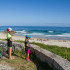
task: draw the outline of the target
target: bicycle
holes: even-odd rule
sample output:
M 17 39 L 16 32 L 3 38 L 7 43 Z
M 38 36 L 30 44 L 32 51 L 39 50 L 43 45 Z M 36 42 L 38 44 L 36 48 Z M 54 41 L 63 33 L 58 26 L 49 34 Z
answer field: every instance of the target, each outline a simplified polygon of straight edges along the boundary
M 7 49 L 7 45 L 5 44 L 0 44 L 0 61 L 2 58 L 4 54 L 5 56 Z

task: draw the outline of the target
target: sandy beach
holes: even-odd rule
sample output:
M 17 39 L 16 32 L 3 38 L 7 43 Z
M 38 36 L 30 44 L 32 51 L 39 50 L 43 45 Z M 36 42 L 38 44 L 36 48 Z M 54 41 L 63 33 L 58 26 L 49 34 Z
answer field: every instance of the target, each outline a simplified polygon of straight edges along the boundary
M 34 42 L 41 43 L 48 45 L 56 45 L 60 47 L 65 47 L 70 48 L 70 41 L 66 40 L 52 40 L 40 38 L 33 38 L 33 36 L 30 40 L 30 42 Z M 23 36 L 12 36 L 13 40 L 20 40 L 24 41 L 25 39 L 25 37 Z M 1 32 L 0 33 L 0 39 L 6 39 L 6 34 Z

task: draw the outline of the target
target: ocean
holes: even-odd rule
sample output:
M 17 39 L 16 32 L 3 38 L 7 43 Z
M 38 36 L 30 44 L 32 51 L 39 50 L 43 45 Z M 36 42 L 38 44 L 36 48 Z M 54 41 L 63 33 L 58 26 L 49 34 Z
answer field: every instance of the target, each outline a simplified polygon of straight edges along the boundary
M 33 37 L 42 38 L 51 39 L 55 39 L 59 40 L 57 39 L 62 40 L 70 40 L 70 27 L 56 27 L 42 26 L 0 26 L 0 32 L 5 30 L 9 27 L 13 29 L 13 30 L 17 32 L 15 35 L 20 36 L 31 35 Z

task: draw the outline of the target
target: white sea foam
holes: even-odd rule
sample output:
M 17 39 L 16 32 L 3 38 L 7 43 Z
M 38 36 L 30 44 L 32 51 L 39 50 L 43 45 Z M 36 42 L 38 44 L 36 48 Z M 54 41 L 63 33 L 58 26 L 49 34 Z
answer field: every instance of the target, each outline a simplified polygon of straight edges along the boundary
M 45 35 L 44 33 L 40 33 L 32 32 L 34 33 L 29 33 L 25 30 L 21 30 L 23 31 L 16 31 L 17 33 L 16 32 L 17 36 L 19 34 L 24 35 L 28 35 L 28 34 L 32 36 L 44 36 L 49 37 L 47 36 L 52 36 L 65 37 L 70 37 L 70 33 L 64 33 L 56 35 L 52 35 L 48 34 L 50 35 Z M 53 31 L 47 31 L 50 33 L 55 32 Z
M 21 34 L 26 33 L 28 33 L 24 30 L 20 31 L 15 31 L 18 33 L 23 33 Z
M 70 37 L 70 33 L 64 33 L 61 35 L 44 35 L 47 36 L 55 36 L 66 37 Z
M 55 31 L 48 31 L 49 33 L 53 33 Z
M 62 35 L 44 35 L 47 36 L 64 36 Z
M 41 35 L 45 35 L 42 33 L 30 33 L 29 35 L 34 35 L 32 36 L 36 35 L 38 36 Z M 25 34 L 23 35 L 27 35 L 28 34 Z
M 65 37 L 70 37 L 70 33 L 63 33 L 62 35 Z

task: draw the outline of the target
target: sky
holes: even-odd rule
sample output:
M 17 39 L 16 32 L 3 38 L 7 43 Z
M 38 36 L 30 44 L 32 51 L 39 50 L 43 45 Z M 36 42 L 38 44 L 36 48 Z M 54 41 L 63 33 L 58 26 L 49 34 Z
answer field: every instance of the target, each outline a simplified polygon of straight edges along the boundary
M 0 0 L 0 26 L 70 26 L 70 0 Z

